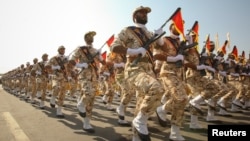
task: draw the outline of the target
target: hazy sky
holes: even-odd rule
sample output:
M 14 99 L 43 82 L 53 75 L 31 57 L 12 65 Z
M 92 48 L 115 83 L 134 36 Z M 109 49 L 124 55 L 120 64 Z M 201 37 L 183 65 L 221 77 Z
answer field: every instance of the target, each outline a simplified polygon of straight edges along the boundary
M 51 57 L 57 54 L 57 47 L 63 44 L 66 48 L 66 56 L 78 46 L 84 44 L 83 35 L 87 32 L 92 30 L 97 32 L 94 44 L 95 48 L 100 48 L 112 34 L 116 34 L 124 27 L 133 25 L 132 18 L 132 13 L 135 8 L 139 6 L 148 6 L 153 10 L 149 15 L 149 20 L 147 26 L 150 31 L 159 28 L 172 14 L 180 6 L 182 10 L 182 16 L 185 21 L 185 32 L 190 29 L 196 20 L 199 22 L 199 45 L 203 46 L 206 35 L 210 34 L 211 40 L 215 41 L 216 34 L 218 34 L 219 40 L 219 46 L 221 46 L 227 38 L 226 34 L 230 32 L 231 48 L 226 50 L 230 53 L 234 45 L 237 46 L 239 54 L 244 50 L 248 59 L 249 49 L 248 45 L 250 40 L 249 31 L 250 22 L 248 14 L 250 13 L 250 0 L 211 0 L 207 1 L 201 0 L 0 0 L 0 44 L 1 48 L 0 61 L 0 73 L 4 73 L 13 69 L 27 62 L 31 62 L 35 58 L 41 59 L 42 54 L 46 53 Z M 168 24 L 164 28 L 169 35 Z

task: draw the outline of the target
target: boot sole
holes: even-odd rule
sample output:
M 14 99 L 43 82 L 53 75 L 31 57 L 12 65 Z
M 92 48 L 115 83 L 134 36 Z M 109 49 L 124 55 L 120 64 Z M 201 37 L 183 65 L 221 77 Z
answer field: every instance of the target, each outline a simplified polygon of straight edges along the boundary
M 156 110 L 156 113 L 159 123 L 162 127 L 166 127 L 168 122 L 161 119 Z

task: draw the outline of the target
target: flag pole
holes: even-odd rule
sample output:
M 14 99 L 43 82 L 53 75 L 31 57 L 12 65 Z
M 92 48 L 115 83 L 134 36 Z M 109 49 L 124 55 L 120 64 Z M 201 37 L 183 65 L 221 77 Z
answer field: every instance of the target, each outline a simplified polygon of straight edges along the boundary
M 229 50 L 230 48 L 231 41 L 230 38 L 230 33 L 228 31 L 227 35 L 228 45 Z
M 171 15 L 169 19 L 165 21 L 165 23 L 160 27 L 162 28 L 170 21 L 177 12 L 181 10 L 181 9 L 182 8 L 178 7 L 175 12 Z
M 105 42 L 104 43 L 98 50 L 98 51 L 102 51 L 101 50 L 107 43 L 114 35 L 113 33 L 112 36 Z
M 219 46 L 219 41 L 218 32 L 215 36 L 215 42 L 216 40 L 215 46 L 215 48 L 218 52 Z

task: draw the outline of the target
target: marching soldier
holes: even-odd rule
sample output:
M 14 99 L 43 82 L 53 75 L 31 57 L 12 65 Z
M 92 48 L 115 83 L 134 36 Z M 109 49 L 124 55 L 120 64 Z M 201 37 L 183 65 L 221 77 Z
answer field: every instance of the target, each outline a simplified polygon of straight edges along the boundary
M 184 58 L 183 54 L 178 54 L 177 52 L 180 46 L 179 32 L 176 29 L 174 24 L 171 24 L 169 28 L 170 32 L 170 36 L 164 38 L 165 40 L 165 44 L 163 48 L 159 48 L 162 50 L 160 54 L 162 54 L 167 57 L 162 58 L 165 60 L 162 65 L 160 72 L 160 79 L 165 89 L 165 93 L 164 94 L 167 99 L 165 103 L 157 108 L 156 111 L 159 121 L 162 126 L 166 126 L 167 122 L 166 117 L 166 111 L 171 112 L 171 129 L 169 139 L 172 140 L 182 140 L 180 141 L 185 140 L 183 136 L 181 134 L 180 129 L 182 125 L 184 116 L 184 110 L 188 101 L 187 93 L 185 89 L 186 85 L 182 79 L 184 66 L 183 65 L 177 66 L 177 62 L 183 62 Z M 157 58 L 157 54 L 155 54 L 156 60 Z
M 103 60 L 98 50 L 97 50 L 93 47 L 94 37 L 97 33 L 94 31 L 89 31 L 91 32 L 87 32 L 84 36 L 85 45 L 78 48 L 72 55 L 70 59 L 71 60 L 75 60 L 76 62 L 76 67 L 81 69 L 80 73 L 79 71 L 78 79 L 80 86 L 81 91 L 80 98 L 77 104 L 77 107 L 79 111 L 80 116 L 83 117 L 83 130 L 92 133 L 96 131 L 93 128 L 90 123 L 95 97 L 98 85 L 98 68 L 97 63 L 102 62 L 103 62 Z
M 75 96 L 78 96 L 78 71 L 75 67 L 75 64 L 73 68 L 73 65 L 71 68 L 70 66 L 70 71 L 68 72 L 69 88 L 69 95 L 71 100 L 73 100 L 77 97 Z M 68 62 L 72 64 L 73 62 L 69 61 L 71 62 Z
M 27 99 L 30 95 L 31 91 L 32 90 L 28 88 L 31 88 L 29 86 L 30 76 L 31 70 L 33 66 L 30 65 L 30 62 L 27 62 L 26 64 L 25 75 L 24 82 L 25 88 L 25 92 L 24 99 Z
M 118 124 L 127 126 L 130 125 L 125 119 L 125 116 L 126 108 L 129 103 L 131 99 L 134 95 L 136 93 L 132 90 L 134 89 L 126 89 L 127 82 L 126 81 L 124 74 L 124 69 L 126 61 L 126 59 L 125 55 L 118 54 L 114 53 L 111 53 L 110 56 L 111 59 L 114 64 L 115 81 L 118 86 L 120 87 L 121 91 L 121 98 L 119 106 L 116 109 L 116 111 L 118 115 Z
M 32 69 L 31 72 L 30 81 L 30 85 L 28 86 L 32 87 L 29 89 L 31 89 L 31 93 L 30 98 L 32 104 L 35 103 L 34 99 L 37 91 L 36 78 L 36 73 L 34 69 Z M 34 58 L 33 61 L 33 66 L 32 64 L 33 68 L 38 62 L 38 59 L 36 58 Z
M 46 62 L 47 64 L 48 58 L 48 54 L 46 54 L 46 53 L 42 55 L 42 61 L 39 62 L 35 65 L 34 65 L 33 69 L 36 73 L 36 81 L 37 89 L 37 93 L 39 93 L 38 95 L 42 96 L 40 97 L 40 101 L 41 99 L 39 107 L 44 110 L 45 104 L 44 104 L 46 96 L 46 92 L 48 77 L 48 73 L 45 67 Z
M 233 112 L 237 112 L 239 110 L 244 108 L 243 102 L 239 101 L 242 99 L 245 99 L 246 97 L 248 87 L 249 86 L 245 85 L 246 77 L 246 73 L 243 72 L 243 70 L 246 64 L 245 63 L 247 62 L 244 62 L 243 56 L 239 56 L 237 59 L 234 55 L 234 61 L 235 65 L 234 72 L 232 71 L 230 75 L 230 79 L 234 79 L 235 83 L 234 83 L 237 88 L 239 91 L 232 102 L 232 110 Z
M 65 54 L 65 47 L 62 45 L 58 47 L 58 54 L 50 59 L 46 65 L 52 66 L 51 67 L 53 71 L 52 80 L 52 85 L 53 93 L 50 100 L 50 105 L 53 109 L 55 107 L 56 103 L 56 97 L 58 97 L 57 105 L 56 116 L 60 118 L 64 118 L 64 116 L 62 112 L 62 107 L 64 102 L 66 90 L 66 83 L 68 80 L 66 71 L 65 67 L 65 63 L 67 63 L 68 59 L 64 54 Z
M 156 78 L 153 72 L 153 67 L 152 56 L 149 55 L 151 51 L 144 48 L 144 47 L 149 40 L 154 37 L 153 33 L 147 30 L 146 25 L 148 21 L 148 17 L 147 15 L 151 12 L 151 8 L 147 7 L 140 6 L 134 10 L 132 17 L 133 21 L 136 24 L 133 26 L 125 27 L 122 31 L 116 35 L 118 35 L 115 39 L 111 47 L 111 52 L 128 56 L 126 60 L 127 60 L 124 71 L 125 75 L 125 81 L 128 81 L 129 86 L 126 86 L 125 90 L 134 89 L 140 94 L 137 98 L 137 103 L 135 111 L 135 116 L 132 122 L 134 133 L 133 140 L 150 140 L 150 137 L 147 125 L 147 122 L 150 115 L 152 115 L 156 108 L 159 104 L 159 102 L 164 90 L 160 82 Z M 139 54 L 141 54 L 141 58 L 135 66 L 133 62 L 137 58 Z M 160 28 L 160 29 L 155 31 L 155 34 L 161 35 L 164 31 Z M 162 46 L 164 43 L 161 37 L 157 42 L 158 45 Z
M 105 65 L 101 65 L 100 70 L 100 76 L 101 74 L 104 78 L 104 88 L 105 86 L 104 96 L 102 97 L 103 103 L 107 106 L 107 110 L 111 110 L 111 111 L 115 109 L 111 106 L 112 104 L 112 103 L 114 96 L 114 88 L 115 84 L 114 86 L 115 81 L 114 76 L 115 78 L 114 69 L 114 63 L 108 58 L 110 58 L 109 56 L 111 55 L 107 55 L 106 62 L 106 64 Z

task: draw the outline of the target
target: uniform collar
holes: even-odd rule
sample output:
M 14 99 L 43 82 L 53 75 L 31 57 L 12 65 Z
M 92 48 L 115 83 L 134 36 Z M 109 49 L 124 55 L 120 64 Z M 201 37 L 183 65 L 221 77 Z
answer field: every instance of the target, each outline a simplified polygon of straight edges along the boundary
M 142 24 L 136 23 L 135 22 L 135 26 L 143 29 L 147 30 L 146 26 Z
M 180 37 L 176 35 L 175 35 L 172 33 L 171 32 L 170 37 L 174 39 L 180 40 Z

